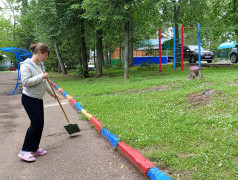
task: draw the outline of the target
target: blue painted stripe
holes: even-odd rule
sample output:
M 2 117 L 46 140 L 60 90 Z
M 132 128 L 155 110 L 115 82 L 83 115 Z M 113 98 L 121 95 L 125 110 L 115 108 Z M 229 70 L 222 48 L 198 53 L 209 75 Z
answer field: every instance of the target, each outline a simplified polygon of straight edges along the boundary
M 62 93 L 65 98 L 67 94 L 68 96 L 68 93 L 64 91 L 62 92 L 64 93 Z
M 113 147 L 117 148 L 117 145 L 119 141 L 119 138 L 118 137 L 107 130 L 103 128 L 101 130 L 101 134 L 107 139 L 108 139 L 110 143 L 111 143 Z
M 57 85 L 56 88 L 57 89 L 60 87 Z
M 79 104 L 81 103 L 76 102 L 75 101 L 74 106 L 78 111 L 80 111 L 84 108 Z
M 158 169 L 160 168 L 154 167 L 152 168 L 148 171 L 147 176 L 151 178 L 151 180 L 172 180 L 169 176 L 165 175 L 167 174 L 163 172 Z

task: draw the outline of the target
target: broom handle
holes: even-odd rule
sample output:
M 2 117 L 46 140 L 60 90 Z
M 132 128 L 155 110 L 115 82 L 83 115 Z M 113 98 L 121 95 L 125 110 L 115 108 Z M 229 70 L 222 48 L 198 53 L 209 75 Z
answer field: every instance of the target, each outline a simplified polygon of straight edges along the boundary
M 68 123 L 68 124 L 72 124 L 71 123 L 68 118 L 59 100 L 50 82 L 48 78 L 47 79 L 47 80 L 55 96 L 55 97 L 57 100 L 65 116 Z

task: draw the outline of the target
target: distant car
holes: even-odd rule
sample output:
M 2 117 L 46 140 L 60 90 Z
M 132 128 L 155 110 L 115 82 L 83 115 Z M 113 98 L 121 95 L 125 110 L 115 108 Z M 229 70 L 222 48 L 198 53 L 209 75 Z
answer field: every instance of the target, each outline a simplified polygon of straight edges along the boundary
M 230 57 L 230 61 L 233 63 L 237 63 L 238 61 L 238 53 L 237 48 L 238 50 L 238 45 L 235 45 L 237 46 L 231 49 Z
M 198 45 L 184 45 L 184 59 L 185 61 L 189 61 L 191 63 L 196 63 L 197 60 L 198 62 Z M 206 62 L 211 63 L 214 58 L 214 53 L 210 51 L 206 50 L 202 47 L 200 47 L 201 53 L 201 61 L 208 61 Z

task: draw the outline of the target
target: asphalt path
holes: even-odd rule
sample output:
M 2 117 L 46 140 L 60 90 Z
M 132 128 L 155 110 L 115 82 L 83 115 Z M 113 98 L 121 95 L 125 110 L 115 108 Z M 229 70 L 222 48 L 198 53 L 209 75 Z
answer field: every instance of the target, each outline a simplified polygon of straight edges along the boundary
M 21 103 L 21 94 L 11 95 L 6 94 L 12 91 L 15 87 L 17 76 L 17 72 L 9 72 L 7 73 L 0 73 L 0 179 L 15 180 L 36 179 L 49 180 L 60 179 L 69 180 L 73 179 L 82 180 L 141 180 L 148 178 L 139 173 L 139 171 L 111 146 L 109 142 L 94 129 L 88 121 L 78 119 L 80 115 L 70 104 L 66 99 L 62 100 L 61 102 L 69 118 L 72 123 L 77 123 L 82 131 L 70 137 L 63 126 L 68 124 L 56 100 L 47 94 L 44 97 L 45 125 L 41 141 L 40 147 L 47 150 L 47 155 L 41 157 L 37 157 L 35 162 L 29 163 L 22 161 L 17 155 L 21 149 L 27 128 L 29 127 L 30 121 Z

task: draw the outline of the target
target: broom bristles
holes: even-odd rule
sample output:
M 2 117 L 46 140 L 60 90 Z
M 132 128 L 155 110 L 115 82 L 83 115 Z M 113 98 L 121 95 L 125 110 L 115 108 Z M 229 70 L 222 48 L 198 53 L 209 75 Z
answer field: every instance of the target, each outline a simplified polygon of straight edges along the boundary
M 71 134 L 75 133 L 80 132 L 80 129 L 77 124 L 69 124 L 64 126 L 66 130 L 69 134 Z

